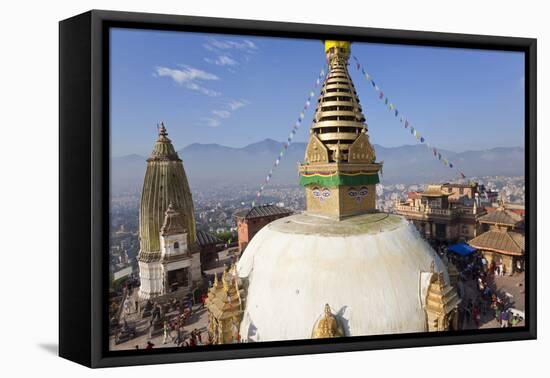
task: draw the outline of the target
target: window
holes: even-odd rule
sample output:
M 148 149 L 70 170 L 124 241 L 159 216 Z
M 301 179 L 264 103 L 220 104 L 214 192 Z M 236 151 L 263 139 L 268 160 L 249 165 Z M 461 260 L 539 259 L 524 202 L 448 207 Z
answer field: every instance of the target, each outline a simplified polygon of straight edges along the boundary
M 179 242 L 174 242 L 173 247 L 173 248 L 177 250 L 178 248 L 179 250 Z

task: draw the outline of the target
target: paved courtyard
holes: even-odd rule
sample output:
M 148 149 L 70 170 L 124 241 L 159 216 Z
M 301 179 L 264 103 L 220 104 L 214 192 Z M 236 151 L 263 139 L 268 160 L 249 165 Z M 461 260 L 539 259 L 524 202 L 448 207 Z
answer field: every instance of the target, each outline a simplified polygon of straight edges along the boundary
M 487 282 L 492 291 L 505 303 L 505 308 L 510 308 L 525 313 L 525 289 L 524 285 L 525 279 L 525 272 L 517 273 L 511 276 L 489 276 Z M 463 317 L 462 329 L 473 329 L 500 328 L 501 324 L 495 319 L 495 311 L 488 306 L 482 306 L 480 324 L 478 328 L 473 319 L 467 321 Z M 465 294 L 461 305 L 464 309 L 470 299 L 476 304 L 478 296 L 479 297 L 475 281 L 471 280 L 466 282 L 465 289 Z M 522 320 L 516 326 L 524 326 L 526 321 Z
M 124 316 L 129 324 L 134 324 L 136 328 L 136 337 L 122 343 L 116 344 L 114 335 L 110 337 L 110 349 L 115 351 L 117 350 L 140 349 L 145 349 L 148 341 L 154 343 L 154 348 L 171 347 L 177 347 L 176 342 L 177 331 L 173 330 L 169 333 L 166 342 L 162 331 L 157 335 L 150 338 L 149 332 L 152 316 L 142 318 L 133 308 L 129 314 L 125 315 L 123 310 L 121 317 L 121 323 Z M 183 327 L 183 339 L 189 338 L 192 331 L 196 329 L 200 332 L 203 342 L 208 339 L 207 329 L 208 323 L 208 312 L 199 304 L 193 306 L 189 317 Z M 137 296 L 137 290 L 133 290 L 131 297 L 133 301 Z
M 152 342 L 155 348 L 172 347 L 176 347 L 176 340 L 177 334 L 176 330 L 171 330 L 165 342 L 163 333 L 162 331 L 153 337 L 149 337 L 152 315 L 142 318 L 135 308 L 135 304 L 138 300 L 138 289 L 133 289 L 129 296 L 129 302 L 131 305 L 128 313 L 123 309 L 120 318 L 120 323 L 123 324 L 125 319 L 128 325 L 135 328 L 135 337 L 123 342 L 116 344 L 114 335 L 110 337 L 110 349 L 116 351 L 116 350 L 143 349 L 147 346 L 148 341 Z M 208 312 L 200 303 L 192 306 L 191 313 L 183 327 L 183 339 L 189 339 L 192 331 L 196 329 L 201 334 L 201 338 L 204 343 L 208 340 Z M 204 272 L 208 281 L 213 281 L 213 275 L 216 274 L 220 275 L 227 266 L 228 268 L 235 259 L 235 248 L 229 248 L 218 253 L 218 259 L 209 267 Z M 168 314 L 173 318 L 182 314 L 180 313 L 172 312 Z M 145 302 L 141 302 L 139 306 L 143 306 Z

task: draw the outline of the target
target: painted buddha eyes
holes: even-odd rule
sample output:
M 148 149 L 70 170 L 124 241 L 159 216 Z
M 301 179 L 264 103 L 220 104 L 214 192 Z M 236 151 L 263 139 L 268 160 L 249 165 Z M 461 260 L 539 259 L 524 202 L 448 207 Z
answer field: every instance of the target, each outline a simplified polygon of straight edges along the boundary
M 366 187 L 362 187 L 358 189 L 352 187 L 348 189 L 348 195 L 349 197 L 354 199 L 358 202 L 360 202 L 365 198 L 367 197 L 368 193 L 368 188 Z
M 368 194 L 368 188 L 366 187 L 361 187 L 359 190 L 359 195 L 363 197 L 366 197 Z
M 331 191 L 327 188 L 323 188 L 321 189 L 317 187 L 315 187 L 314 189 L 313 187 L 312 193 L 313 197 L 322 201 L 330 197 L 331 195 Z

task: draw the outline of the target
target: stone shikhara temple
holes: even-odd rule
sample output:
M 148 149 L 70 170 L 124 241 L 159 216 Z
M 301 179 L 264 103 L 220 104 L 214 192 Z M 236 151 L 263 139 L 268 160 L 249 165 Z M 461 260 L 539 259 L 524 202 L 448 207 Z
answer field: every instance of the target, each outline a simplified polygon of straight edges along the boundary
M 158 137 L 151 155 L 148 159 L 141 199 L 139 222 L 140 249 L 138 257 L 139 271 L 141 284 L 139 293 L 140 299 L 148 299 L 180 290 L 186 293 L 199 286 L 202 280 L 201 275 L 200 253 L 196 236 L 193 201 L 182 162 L 169 139 L 165 126 L 161 124 Z
M 232 268 L 210 288 L 207 306 L 210 313 L 210 331 L 214 343 L 251 342 L 449 330 L 457 327 L 457 308 L 460 301 L 444 264 L 411 224 L 404 217 L 378 212 L 376 208 L 376 186 L 382 164 L 376 161 L 376 154 L 370 142 L 365 117 L 347 67 L 351 46 L 349 42 L 325 41 L 325 50 L 330 69 L 322 87 L 311 129 L 304 163 L 299 166 L 300 182 L 306 193 L 306 212 L 274 220 L 260 230 L 248 244 L 236 267 Z

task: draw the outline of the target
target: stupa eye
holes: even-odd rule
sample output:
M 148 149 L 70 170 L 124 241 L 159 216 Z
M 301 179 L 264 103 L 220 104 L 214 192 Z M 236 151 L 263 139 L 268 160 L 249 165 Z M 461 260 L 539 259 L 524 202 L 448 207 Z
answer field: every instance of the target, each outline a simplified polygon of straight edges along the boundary
M 364 187 L 362 187 L 359 191 L 359 195 L 362 196 L 367 196 L 368 194 L 368 188 Z
M 322 191 L 322 196 L 323 198 L 327 198 L 330 197 L 331 193 L 329 189 L 325 188 Z
M 314 188 L 312 191 L 312 195 L 315 197 L 319 197 L 321 196 L 321 192 L 320 192 L 319 188 Z

